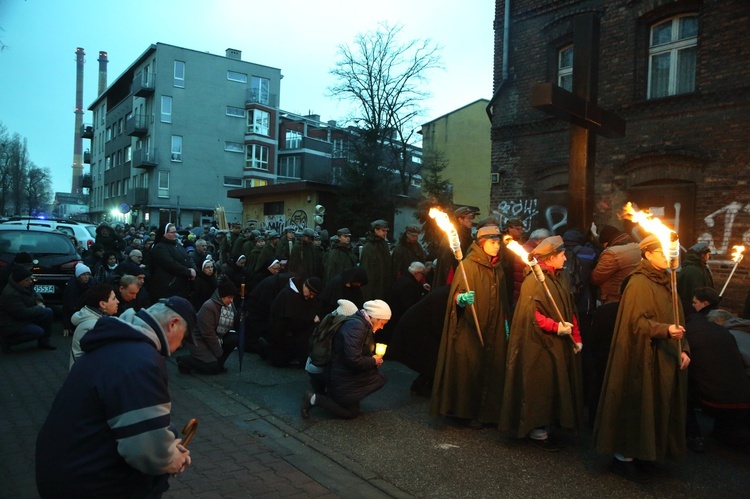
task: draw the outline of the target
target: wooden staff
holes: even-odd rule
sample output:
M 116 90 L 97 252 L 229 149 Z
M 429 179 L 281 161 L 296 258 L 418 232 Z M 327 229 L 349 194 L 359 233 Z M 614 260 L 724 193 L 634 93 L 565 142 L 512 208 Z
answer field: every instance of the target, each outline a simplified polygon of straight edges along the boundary
M 181 444 L 183 447 L 187 447 L 190 442 L 197 431 L 198 423 L 197 419 L 193 418 L 183 427 L 182 432 L 185 436 Z

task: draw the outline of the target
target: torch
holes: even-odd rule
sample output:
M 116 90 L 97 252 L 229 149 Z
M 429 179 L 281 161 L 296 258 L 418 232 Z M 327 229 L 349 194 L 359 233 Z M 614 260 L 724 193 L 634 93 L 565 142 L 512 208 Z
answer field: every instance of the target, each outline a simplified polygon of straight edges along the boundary
M 434 219 L 439 228 L 445 232 L 450 246 L 453 253 L 458 262 L 458 267 L 460 270 L 467 288 L 466 291 L 470 291 L 470 287 L 466 273 L 462 264 L 463 256 L 460 244 L 460 239 L 453 225 L 450 221 L 447 214 L 436 208 L 431 208 L 429 212 L 429 216 Z M 481 346 L 485 347 L 477 314 L 473 304 L 468 305 L 472 312 L 477 332 Z
M 734 264 L 730 273 L 719 294 L 719 297 L 722 297 L 736 269 L 743 258 L 743 254 L 745 249 L 744 245 L 737 246 L 733 246 L 733 251 L 731 256 Z
M 510 236 L 506 236 L 503 242 L 506 244 L 507 248 L 520 257 L 520 259 L 530 267 L 537 281 L 542 284 L 543 287 L 550 302 L 558 315 L 559 321 L 563 323 L 566 322 L 562 313 L 554 299 L 550 291 L 543 273 L 540 266 L 535 258 L 530 255 L 521 245 Z M 575 342 L 571 335 L 567 335 L 573 344 L 574 348 L 576 347 Z
M 193 418 L 184 426 L 182 432 L 185 436 L 182 442 L 182 446 L 185 447 L 189 444 L 193 437 L 196 431 L 197 431 L 198 423 L 197 419 Z
M 679 239 L 676 232 L 663 224 L 659 218 L 655 217 L 647 210 L 637 210 L 631 202 L 628 202 L 623 209 L 623 217 L 638 224 L 645 230 L 656 236 L 659 240 L 661 244 L 663 253 L 669 264 L 670 272 L 670 280 L 672 296 L 673 318 L 675 326 L 679 326 L 679 296 L 677 292 L 677 280 L 676 271 L 679 267 Z M 683 352 L 681 338 L 678 342 L 679 352 Z

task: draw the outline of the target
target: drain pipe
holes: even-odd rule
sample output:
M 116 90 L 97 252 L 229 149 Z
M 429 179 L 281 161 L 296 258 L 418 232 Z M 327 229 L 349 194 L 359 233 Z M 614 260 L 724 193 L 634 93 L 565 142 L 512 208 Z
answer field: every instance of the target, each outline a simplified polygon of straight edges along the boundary
M 505 0 L 504 5 L 503 38 L 503 52 L 502 57 L 501 80 L 498 86 L 486 108 L 486 112 L 491 123 L 494 115 L 493 109 L 496 102 L 504 85 L 509 78 L 508 72 L 509 36 L 510 8 L 510 0 Z

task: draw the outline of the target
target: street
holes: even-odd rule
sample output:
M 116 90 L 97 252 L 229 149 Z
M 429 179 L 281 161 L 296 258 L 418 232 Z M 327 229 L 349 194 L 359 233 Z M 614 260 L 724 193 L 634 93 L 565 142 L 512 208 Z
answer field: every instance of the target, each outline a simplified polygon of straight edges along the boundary
M 611 456 L 597 455 L 591 448 L 591 432 L 587 428 L 581 436 L 561 435 L 567 446 L 560 453 L 548 453 L 492 428 L 472 430 L 446 419 L 433 420 L 428 417 L 428 399 L 409 395 L 409 385 L 416 374 L 400 364 L 387 361 L 382 367 L 390 383 L 362 403 L 363 416 L 355 420 L 336 420 L 319 408 L 313 409 L 309 421 L 299 417 L 300 397 L 309 387 L 306 374 L 300 367 L 272 368 L 254 354 L 244 354 L 242 373 L 238 371 L 238 356 L 234 352 L 227 363 L 229 373 L 216 376 L 185 375 L 178 373 L 174 358 L 168 359 L 173 422 L 179 428 L 192 417 L 199 420 L 198 430 L 190 446 L 194 464 L 184 473 L 170 480 L 171 487 L 164 497 L 608 497 L 747 497 L 750 493 L 750 459 L 709 438 L 706 454 L 690 453 L 685 462 L 660 464 L 651 485 L 637 485 L 607 471 Z M 56 321 L 52 342 L 59 347 L 55 352 L 37 351 L 33 343 L 16 347 L 12 353 L 0 355 L 0 432 L 0 497 L 37 497 L 34 482 L 34 450 L 36 434 L 67 371 L 70 338 L 61 338 L 61 325 Z M 709 430 L 710 422 L 704 417 L 700 421 Z

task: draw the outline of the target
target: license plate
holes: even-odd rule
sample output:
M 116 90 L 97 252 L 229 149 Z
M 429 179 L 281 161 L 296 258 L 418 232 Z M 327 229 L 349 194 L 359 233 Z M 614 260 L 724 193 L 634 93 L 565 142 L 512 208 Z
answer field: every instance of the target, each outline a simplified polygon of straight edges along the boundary
M 55 292 L 55 286 L 53 285 L 35 285 L 35 288 L 34 286 L 35 291 L 41 294 L 54 294 Z

